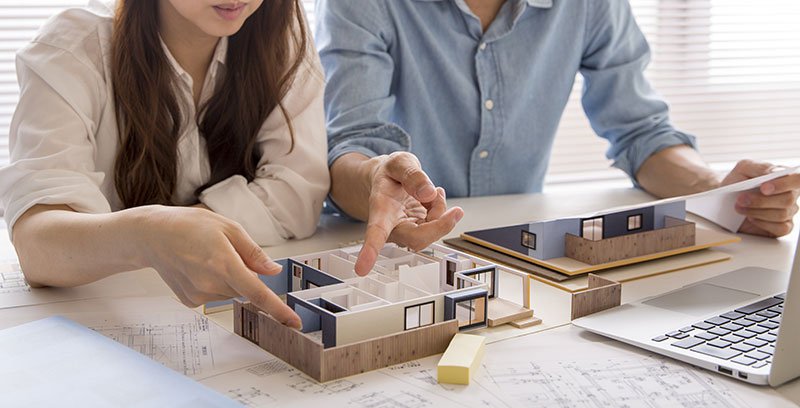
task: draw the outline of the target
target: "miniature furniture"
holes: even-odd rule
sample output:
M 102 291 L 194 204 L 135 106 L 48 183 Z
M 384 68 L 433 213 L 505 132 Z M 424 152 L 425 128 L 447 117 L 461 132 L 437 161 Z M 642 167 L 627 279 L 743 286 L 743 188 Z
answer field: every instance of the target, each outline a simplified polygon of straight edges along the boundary
M 458 333 L 453 338 L 440 360 L 437 366 L 437 381 L 440 383 L 468 385 L 472 376 L 478 368 L 484 355 L 486 341 L 484 337 L 480 336 Z

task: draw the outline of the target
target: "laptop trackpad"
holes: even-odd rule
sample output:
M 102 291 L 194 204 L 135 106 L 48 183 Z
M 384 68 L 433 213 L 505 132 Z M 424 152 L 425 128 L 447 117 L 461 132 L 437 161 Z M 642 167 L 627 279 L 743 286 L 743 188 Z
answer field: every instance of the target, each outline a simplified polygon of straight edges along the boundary
M 736 305 L 751 299 L 760 297 L 760 295 L 706 283 L 702 283 L 643 302 L 647 305 L 695 316 L 706 316 L 712 313 L 724 312 Z

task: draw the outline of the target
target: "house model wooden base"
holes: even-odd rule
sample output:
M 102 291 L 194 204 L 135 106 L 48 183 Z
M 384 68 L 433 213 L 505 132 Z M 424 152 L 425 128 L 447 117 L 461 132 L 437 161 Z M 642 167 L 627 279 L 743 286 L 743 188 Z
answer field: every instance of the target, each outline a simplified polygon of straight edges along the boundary
M 368 276 L 360 277 L 354 273 L 355 260 L 360 250 L 358 246 L 289 258 L 275 261 L 284 266 L 282 273 L 271 276 L 260 276 L 261 280 L 285 301 L 302 319 L 303 330 L 289 329 L 247 301 L 233 300 L 234 331 L 317 380 L 324 382 L 444 352 L 454 335 L 460 331 L 509 323 L 519 328 L 542 322 L 534 318 L 530 305 L 530 281 L 528 275 L 439 245 L 434 245 L 421 252 L 410 252 L 393 245 L 387 245 L 380 253 L 377 263 Z M 522 293 L 500 289 L 500 275 L 521 280 Z M 227 306 L 232 302 L 216 302 L 205 305 L 208 311 Z

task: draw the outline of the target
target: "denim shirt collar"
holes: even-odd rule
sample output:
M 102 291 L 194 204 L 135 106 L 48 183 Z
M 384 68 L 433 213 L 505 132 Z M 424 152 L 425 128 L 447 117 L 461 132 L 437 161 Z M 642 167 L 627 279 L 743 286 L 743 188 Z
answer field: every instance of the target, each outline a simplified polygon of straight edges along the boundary
M 553 5 L 553 0 L 524 0 L 528 5 L 532 7 L 543 8 L 551 8 Z M 429 2 L 440 1 L 444 1 L 442 0 L 414 0 L 417 1 Z

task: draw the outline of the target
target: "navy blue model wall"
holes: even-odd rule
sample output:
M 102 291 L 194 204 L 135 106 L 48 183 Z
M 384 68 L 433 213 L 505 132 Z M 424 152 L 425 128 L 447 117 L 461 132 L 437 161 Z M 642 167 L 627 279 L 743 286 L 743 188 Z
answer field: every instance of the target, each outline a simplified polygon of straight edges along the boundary
M 654 207 L 643 208 L 605 215 L 603 221 L 603 239 L 611 238 L 631 234 L 654 230 Z M 642 214 L 642 228 L 630 231 L 628 229 L 628 216 Z
M 291 280 L 292 270 L 294 269 L 294 265 L 299 265 L 303 268 L 302 287 L 303 290 L 308 289 L 308 283 L 310 282 L 318 287 L 321 287 L 336 284 L 343 283 L 343 281 L 303 263 L 297 262 L 289 258 L 288 265 L 288 273 Z
M 520 224 L 520 225 L 477 231 L 468 232 L 468 234 L 474 237 L 491 243 L 520 253 L 528 256 L 528 249 L 521 245 L 521 235 L 522 231 L 528 231 L 528 224 Z
M 291 287 L 291 274 L 289 265 L 290 261 L 286 259 L 279 259 L 274 261 L 284 267 L 279 274 L 273 275 L 268 275 L 258 274 L 258 278 L 263 282 L 277 295 L 283 295 L 289 292 L 289 288 Z

